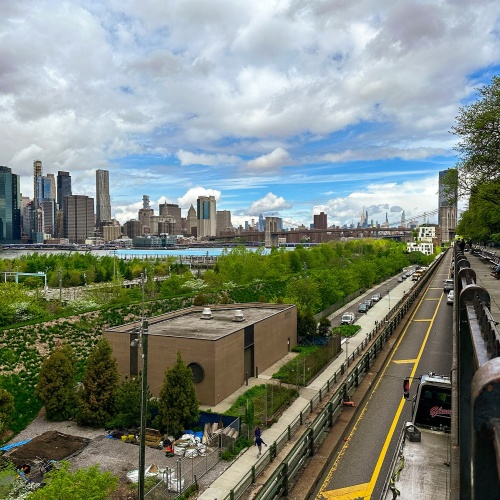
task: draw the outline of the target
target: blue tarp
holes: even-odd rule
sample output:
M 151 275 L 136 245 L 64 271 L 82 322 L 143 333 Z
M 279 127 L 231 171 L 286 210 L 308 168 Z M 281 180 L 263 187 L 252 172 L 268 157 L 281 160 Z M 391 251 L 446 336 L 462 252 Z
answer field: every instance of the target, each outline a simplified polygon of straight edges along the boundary
M 29 439 L 23 441 L 6 445 L 0 448 L 1 451 L 8 451 L 12 449 L 23 445 L 31 441 L 31 439 Z

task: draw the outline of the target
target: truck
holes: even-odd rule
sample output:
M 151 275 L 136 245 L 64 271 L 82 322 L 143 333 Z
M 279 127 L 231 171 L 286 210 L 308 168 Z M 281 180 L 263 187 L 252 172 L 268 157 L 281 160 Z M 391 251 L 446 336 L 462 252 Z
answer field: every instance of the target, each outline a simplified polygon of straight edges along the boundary
M 449 377 L 430 372 L 419 377 L 419 383 L 416 394 L 412 401 L 412 419 L 403 425 L 396 450 L 382 496 L 384 500 L 408 500 L 436 498 L 448 498 L 450 483 L 450 452 L 451 442 L 450 438 L 451 422 L 451 381 Z M 404 379 L 403 384 L 404 398 L 409 399 L 409 379 Z

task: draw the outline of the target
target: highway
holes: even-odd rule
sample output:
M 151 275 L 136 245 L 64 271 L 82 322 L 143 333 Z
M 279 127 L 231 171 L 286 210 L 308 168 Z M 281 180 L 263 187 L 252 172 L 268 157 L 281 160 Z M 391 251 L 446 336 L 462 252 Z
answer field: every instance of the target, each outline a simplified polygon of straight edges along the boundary
M 411 399 L 414 395 L 418 380 L 412 380 L 410 400 L 406 401 L 402 394 L 402 382 L 405 377 L 415 378 L 430 371 L 449 376 L 452 363 L 452 306 L 446 304 L 446 296 L 443 292 L 443 282 L 448 276 L 451 259 L 451 251 L 444 259 L 411 315 L 399 339 L 395 344 L 371 391 L 364 400 L 342 446 L 335 454 L 324 475 L 318 482 L 318 489 L 314 495 L 316 499 L 340 498 L 344 500 L 355 499 L 380 499 L 400 432 L 405 421 L 410 420 L 411 412 Z

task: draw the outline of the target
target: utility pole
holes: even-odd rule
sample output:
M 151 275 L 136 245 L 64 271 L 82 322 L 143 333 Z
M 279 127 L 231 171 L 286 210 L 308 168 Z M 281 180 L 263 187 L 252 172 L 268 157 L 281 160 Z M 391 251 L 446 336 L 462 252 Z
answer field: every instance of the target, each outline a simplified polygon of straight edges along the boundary
M 59 268 L 58 272 L 59 284 L 59 293 L 60 291 L 59 298 L 61 303 L 62 301 L 62 268 Z
M 142 309 L 141 332 L 142 356 L 142 380 L 141 403 L 140 439 L 139 462 L 138 495 L 138 500 L 144 500 L 145 473 L 146 431 L 147 402 L 148 386 L 147 376 L 148 372 L 148 323 L 144 316 L 144 274 L 141 272 L 142 298 Z

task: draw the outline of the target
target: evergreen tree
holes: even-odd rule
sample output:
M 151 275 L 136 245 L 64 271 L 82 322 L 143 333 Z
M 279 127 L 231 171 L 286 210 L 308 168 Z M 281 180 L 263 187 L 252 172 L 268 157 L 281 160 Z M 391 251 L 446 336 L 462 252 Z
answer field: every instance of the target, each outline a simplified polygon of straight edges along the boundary
M 181 357 L 180 353 L 177 353 L 177 359 L 175 364 L 166 370 L 164 382 L 158 399 L 159 415 L 159 420 L 161 429 L 175 436 L 179 435 L 186 427 L 196 422 L 199 416 L 199 405 L 194 385 L 194 379 L 191 369 L 186 366 Z
M 330 319 L 326 316 L 325 316 L 320 319 L 318 329 L 318 335 L 321 336 L 329 336 L 331 332 L 331 323 Z
M 76 371 L 76 359 L 72 348 L 69 345 L 65 344 L 54 349 L 49 357 L 45 359 L 41 367 L 38 383 L 35 390 L 35 394 L 43 403 L 45 407 L 47 420 L 55 421 L 63 421 L 73 416 L 75 404 L 75 390 L 74 390 Z
M 112 350 L 110 345 L 106 339 L 101 338 L 89 357 L 87 363 L 82 379 L 82 387 L 77 393 L 78 405 L 77 418 L 79 425 L 87 425 L 95 427 L 100 427 L 105 425 L 105 424 L 115 412 L 115 402 L 120 376 L 118 371 L 116 358 L 112 358 Z
M 0 437 L 2 434 L 6 430 L 14 412 L 14 399 L 12 395 L 6 390 L 0 388 Z

